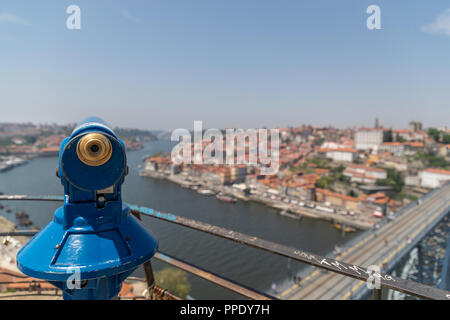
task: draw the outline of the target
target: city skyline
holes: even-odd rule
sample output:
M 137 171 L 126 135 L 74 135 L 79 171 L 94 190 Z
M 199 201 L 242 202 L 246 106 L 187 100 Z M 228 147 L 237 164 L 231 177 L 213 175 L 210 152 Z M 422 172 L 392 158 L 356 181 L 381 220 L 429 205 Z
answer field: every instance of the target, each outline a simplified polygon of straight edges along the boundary
M 306 127 L 327 128 L 333 128 L 339 130 L 349 130 L 356 131 L 359 129 L 364 129 L 377 128 L 387 130 L 406 129 L 407 131 L 412 122 L 413 123 L 418 122 L 422 124 L 423 129 L 437 129 L 444 132 L 449 129 L 447 126 L 431 127 L 423 126 L 422 121 L 408 121 L 405 125 L 396 127 L 388 127 L 383 125 L 376 117 L 372 125 L 351 125 L 343 127 L 335 126 L 331 124 L 325 125 L 306 123 L 275 127 L 270 127 L 263 124 L 262 128 L 273 129 L 285 129 Z M 79 124 L 76 122 L 59 123 L 54 121 L 36 122 L 31 120 L 29 121 L 0 121 L 0 125 L 28 125 L 28 124 L 39 127 L 52 127 L 56 126 L 63 127 L 75 127 Z M 167 133 L 178 129 L 187 130 L 190 132 L 194 132 L 194 128 L 182 128 L 168 129 L 127 127 L 119 125 L 114 126 L 111 128 L 130 129 L 134 129 L 153 132 Z M 211 129 L 223 130 L 228 129 L 243 129 L 241 128 L 229 128 L 231 127 L 213 128 L 207 126 L 201 129 L 204 131 Z M 255 128 L 248 127 L 244 129 L 259 129 Z M 377 119 L 378 121 L 378 127 L 377 124 Z
M 445 127 L 450 117 L 448 82 L 450 38 L 450 10 L 446 1 L 436 1 L 431 4 L 420 3 L 375 1 L 381 7 L 382 30 L 366 29 L 366 9 L 373 1 L 344 1 L 321 4 L 310 1 L 290 1 L 261 3 L 257 1 L 198 2 L 192 3 L 136 2 L 129 4 L 124 2 L 50 1 L 43 3 L 28 3 L 24 1 L 4 1 L 0 10 L 0 66 L 3 71 L 0 77 L 0 93 L 3 113 L 1 122 L 72 123 L 91 115 L 98 115 L 114 126 L 139 128 L 153 130 L 192 129 L 194 120 L 203 120 L 207 128 L 241 127 L 285 127 L 305 124 L 344 127 L 373 126 L 376 117 L 384 127 L 406 128 L 410 120 L 422 121 L 425 127 Z M 71 3 L 81 7 L 81 30 L 68 30 L 65 24 L 67 17 L 66 9 Z

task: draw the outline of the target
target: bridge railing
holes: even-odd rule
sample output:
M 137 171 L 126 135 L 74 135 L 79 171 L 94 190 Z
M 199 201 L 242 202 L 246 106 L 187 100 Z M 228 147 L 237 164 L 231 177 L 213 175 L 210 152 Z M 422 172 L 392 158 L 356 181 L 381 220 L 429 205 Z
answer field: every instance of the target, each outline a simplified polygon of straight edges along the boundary
M 374 289 L 374 299 L 382 299 L 381 290 L 385 288 L 397 291 L 420 298 L 438 300 L 450 300 L 450 292 L 409 280 L 404 279 L 387 274 L 374 272 L 364 267 L 347 263 L 312 253 L 259 238 L 192 219 L 158 211 L 150 208 L 134 205 L 130 205 L 131 212 L 138 216 L 146 216 L 178 225 L 255 248 L 297 261 L 322 269 L 359 280 L 379 284 L 379 288 Z M 271 296 L 224 277 L 171 256 L 158 250 L 154 258 L 158 260 L 186 271 L 218 285 L 252 299 L 276 299 Z M 0 195 L 0 201 L 9 200 L 50 201 L 63 201 L 63 197 L 58 196 Z M 37 231 L 0 232 L 0 236 L 33 236 Z M 154 282 L 149 281 L 149 289 L 153 289 Z M 146 272 L 147 278 L 151 276 Z

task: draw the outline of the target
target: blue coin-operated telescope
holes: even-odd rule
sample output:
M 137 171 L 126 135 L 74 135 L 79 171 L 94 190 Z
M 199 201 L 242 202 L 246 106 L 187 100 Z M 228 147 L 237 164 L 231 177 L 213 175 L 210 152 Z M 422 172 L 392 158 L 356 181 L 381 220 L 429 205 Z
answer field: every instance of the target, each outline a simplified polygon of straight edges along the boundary
M 119 293 L 122 283 L 138 266 L 151 258 L 157 249 L 158 243 L 156 238 L 131 214 L 128 206 L 122 202 L 121 187 L 128 170 L 124 144 L 104 122 L 97 118 L 88 118 L 75 128 L 71 135 L 62 142 L 60 149 L 58 175 L 64 188 L 64 205 L 55 211 L 53 220 L 37 234 L 18 252 L 17 259 L 18 268 L 26 275 L 46 280 L 62 290 L 65 299 L 111 299 Z

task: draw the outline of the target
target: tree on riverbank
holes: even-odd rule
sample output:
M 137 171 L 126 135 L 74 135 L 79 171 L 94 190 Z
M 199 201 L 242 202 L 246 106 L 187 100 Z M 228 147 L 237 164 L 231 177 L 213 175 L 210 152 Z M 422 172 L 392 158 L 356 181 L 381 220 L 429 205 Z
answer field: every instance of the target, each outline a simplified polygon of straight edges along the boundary
M 161 270 L 156 272 L 155 273 L 156 284 L 162 288 L 167 289 L 171 293 L 185 300 L 190 291 L 191 286 L 187 278 L 187 274 L 183 271 L 178 269 L 172 268 L 165 268 Z
M 376 185 L 383 186 L 390 186 L 394 187 L 397 192 L 401 192 L 405 183 L 403 178 L 401 172 L 394 169 L 388 168 L 387 171 L 387 178 L 385 179 L 380 179 L 376 180 Z
M 427 152 L 419 151 L 412 158 L 413 160 L 417 160 L 422 161 L 425 167 L 439 168 L 446 169 L 450 169 L 450 162 L 448 161 L 443 157 L 435 154 L 431 152 Z

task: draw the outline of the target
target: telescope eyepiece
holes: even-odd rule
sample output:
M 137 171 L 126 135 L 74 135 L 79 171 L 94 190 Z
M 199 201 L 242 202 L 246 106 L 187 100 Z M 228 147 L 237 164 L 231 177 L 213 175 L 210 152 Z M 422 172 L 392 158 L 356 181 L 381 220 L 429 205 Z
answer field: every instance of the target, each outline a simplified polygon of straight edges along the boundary
M 108 162 L 111 157 L 112 153 L 112 146 L 110 140 L 104 135 L 100 133 L 88 133 L 80 139 L 77 145 L 77 155 L 80 160 L 85 164 L 89 166 L 100 166 Z
M 77 195 L 80 190 L 82 199 L 85 195 L 85 191 L 95 191 L 102 190 L 114 186 L 115 190 L 120 191 L 119 183 L 123 183 L 123 179 L 126 173 L 127 163 L 125 147 L 123 143 L 115 134 L 101 119 L 93 118 L 89 118 L 77 126 L 69 137 L 64 140 L 60 149 L 59 170 L 60 179 L 71 199 L 79 199 Z M 70 185 L 76 188 L 69 188 Z

